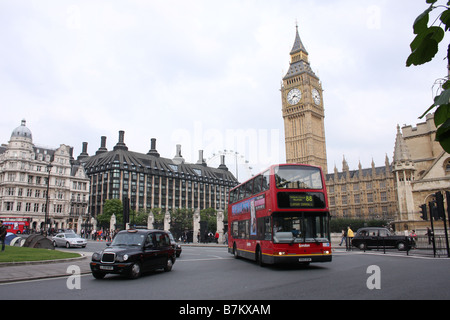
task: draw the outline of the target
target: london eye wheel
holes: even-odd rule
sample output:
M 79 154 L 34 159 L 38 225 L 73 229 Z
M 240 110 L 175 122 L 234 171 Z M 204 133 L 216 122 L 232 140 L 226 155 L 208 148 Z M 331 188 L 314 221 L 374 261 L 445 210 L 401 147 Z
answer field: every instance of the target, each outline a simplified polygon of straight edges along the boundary
M 222 150 L 212 154 L 213 155 L 206 160 L 208 166 L 213 167 L 218 167 L 221 163 L 221 156 L 225 156 L 225 164 L 230 172 L 231 171 L 238 181 L 242 182 L 252 177 L 253 175 L 252 170 L 253 168 L 249 165 L 249 161 L 245 159 L 245 157 L 238 152 L 231 150 Z

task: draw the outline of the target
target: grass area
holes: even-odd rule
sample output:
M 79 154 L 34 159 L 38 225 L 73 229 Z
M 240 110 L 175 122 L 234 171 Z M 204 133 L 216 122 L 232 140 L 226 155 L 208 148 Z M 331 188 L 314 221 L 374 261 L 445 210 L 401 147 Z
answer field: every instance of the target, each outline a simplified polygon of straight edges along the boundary
M 64 252 L 62 251 L 45 249 L 24 247 L 6 246 L 5 251 L 0 252 L 0 262 L 13 262 L 36 261 L 62 259 L 79 257 L 80 255 L 77 253 Z

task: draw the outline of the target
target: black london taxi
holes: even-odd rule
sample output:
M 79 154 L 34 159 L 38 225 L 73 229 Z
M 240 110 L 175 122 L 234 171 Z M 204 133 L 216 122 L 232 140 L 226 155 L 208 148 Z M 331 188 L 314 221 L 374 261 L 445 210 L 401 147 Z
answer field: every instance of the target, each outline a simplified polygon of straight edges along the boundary
M 97 279 L 103 279 L 106 274 L 114 274 L 125 275 L 132 279 L 140 277 L 143 272 L 159 269 L 164 269 L 164 271 L 171 271 L 173 265 L 176 259 L 175 253 L 170 241 L 168 233 L 162 230 L 142 230 L 130 229 L 121 231 L 115 236 L 113 242 L 106 248 L 102 251 L 93 253 L 90 265 L 92 275 Z
M 352 240 L 352 245 L 362 250 L 374 248 L 395 248 L 401 251 L 408 250 L 411 245 L 413 244 L 413 240 L 409 236 L 397 235 L 391 233 L 388 229 L 380 227 L 367 227 L 358 229 L 355 236 Z

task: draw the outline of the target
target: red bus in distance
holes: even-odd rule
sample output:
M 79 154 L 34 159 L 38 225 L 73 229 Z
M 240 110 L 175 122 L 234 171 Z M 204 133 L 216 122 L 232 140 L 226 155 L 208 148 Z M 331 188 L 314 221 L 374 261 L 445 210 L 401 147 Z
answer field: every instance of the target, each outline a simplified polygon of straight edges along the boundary
M 0 218 L 3 222 L 3 223 L 7 228 L 7 232 L 13 233 L 16 234 L 22 234 L 27 231 L 29 230 L 30 223 L 28 218 L 27 218 L 6 217 Z
M 241 257 L 254 260 L 259 264 L 295 263 L 308 264 L 312 262 L 330 262 L 332 258 L 329 224 L 330 216 L 325 182 L 323 173 L 320 167 L 300 164 L 282 164 L 274 165 L 243 183 L 230 190 L 229 196 L 228 215 L 229 230 L 228 235 L 228 252 L 233 254 L 236 258 Z

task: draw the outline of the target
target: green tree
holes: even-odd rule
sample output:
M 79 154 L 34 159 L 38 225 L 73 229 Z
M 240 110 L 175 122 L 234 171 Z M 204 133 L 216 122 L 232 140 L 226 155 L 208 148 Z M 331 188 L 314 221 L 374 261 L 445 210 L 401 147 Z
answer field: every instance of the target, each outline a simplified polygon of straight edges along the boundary
M 217 228 L 217 211 L 213 208 L 208 208 L 200 211 L 200 221 L 206 221 L 207 223 L 207 231 L 215 232 Z
M 415 19 L 413 26 L 413 31 L 416 36 L 410 45 L 411 53 L 406 62 L 407 67 L 413 65 L 417 66 L 429 62 L 435 57 L 439 50 L 439 44 L 444 38 L 445 32 L 449 31 L 450 27 L 450 1 L 446 2 L 446 5 L 437 5 L 438 0 L 425 0 L 430 6 Z M 442 91 L 434 99 L 434 103 L 419 117 L 422 118 L 427 114 L 433 110 L 435 112 L 434 121 L 437 128 L 436 139 L 441 145 L 445 151 L 450 153 L 450 81 L 447 75 L 443 80 Z M 437 17 L 429 27 L 430 15 L 433 11 L 437 13 Z M 448 44 L 446 60 L 450 63 L 450 46 Z
M 185 230 L 186 231 L 193 230 L 193 215 L 194 213 L 192 209 L 180 208 L 182 209 L 174 209 L 176 210 L 171 213 L 171 231 L 174 235 L 175 238 L 179 238 Z
M 161 208 L 154 208 L 150 211 L 153 213 L 154 219 L 154 229 L 158 229 L 163 230 L 164 228 L 164 220 L 165 214 L 166 213 L 162 212 Z
M 134 224 L 138 226 L 147 226 L 148 218 L 149 214 L 148 212 L 144 210 L 140 210 L 137 212 L 136 212 L 132 210 L 132 215 L 131 220 L 135 220 L 134 221 Z M 129 221 L 131 222 L 133 221 Z
M 103 207 L 103 212 L 101 215 L 97 216 L 97 220 L 101 226 L 104 226 L 109 227 L 109 225 L 111 218 L 113 214 L 116 216 L 116 224 L 118 227 L 122 225 L 123 221 L 123 205 L 120 199 L 107 199 Z

